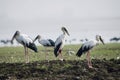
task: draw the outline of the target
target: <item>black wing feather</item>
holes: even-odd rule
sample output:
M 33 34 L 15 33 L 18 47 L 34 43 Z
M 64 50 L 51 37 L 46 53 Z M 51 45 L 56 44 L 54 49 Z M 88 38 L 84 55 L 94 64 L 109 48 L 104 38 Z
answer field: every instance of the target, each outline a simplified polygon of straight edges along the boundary
M 78 51 L 76 55 L 76 56 L 80 57 L 83 53 L 83 48 L 82 50 L 83 44 L 80 49 Z
M 92 48 L 94 47 L 92 46 L 84 46 L 82 45 L 80 49 L 78 51 L 76 55 L 76 56 L 81 57 L 82 54 L 87 52 L 88 51 Z
M 56 57 L 60 54 L 58 52 L 60 47 L 62 43 L 62 42 L 58 44 L 54 49 L 54 53 Z
M 36 45 L 33 43 L 28 43 L 30 44 L 26 44 L 26 46 L 36 52 L 38 52 Z
M 51 44 L 51 46 L 55 46 L 55 42 L 53 40 L 49 39 L 48 40 Z

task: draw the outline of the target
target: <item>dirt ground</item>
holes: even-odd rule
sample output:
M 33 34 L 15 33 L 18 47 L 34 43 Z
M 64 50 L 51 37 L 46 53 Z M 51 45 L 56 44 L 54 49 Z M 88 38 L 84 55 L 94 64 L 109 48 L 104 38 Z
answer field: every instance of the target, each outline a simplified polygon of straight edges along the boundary
M 23 63 L 0 63 L 0 80 L 6 80 L 4 79 L 13 80 L 19 79 L 22 80 L 24 79 L 29 80 L 120 80 L 120 59 L 118 60 L 113 59 L 109 60 L 107 60 L 103 59 L 103 60 L 94 59 L 92 60 L 93 66 L 94 68 L 92 69 L 88 68 L 86 60 L 75 60 L 61 61 L 56 60 L 50 61 L 49 62 L 45 61 L 32 62 L 27 64 Z

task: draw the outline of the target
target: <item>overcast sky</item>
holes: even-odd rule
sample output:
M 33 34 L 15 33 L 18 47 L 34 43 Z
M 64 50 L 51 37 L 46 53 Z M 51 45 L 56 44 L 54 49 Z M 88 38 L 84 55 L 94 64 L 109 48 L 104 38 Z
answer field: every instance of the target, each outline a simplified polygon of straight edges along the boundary
M 10 39 L 16 30 L 20 30 L 23 33 L 27 34 L 33 38 L 38 34 L 48 38 L 53 38 L 54 40 L 62 33 L 60 28 L 63 26 L 66 26 L 69 31 L 70 35 L 71 34 L 70 38 L 89 38 L 93 37 L 93 39 L 96 34 L 99 34 L 105 37 L 105 39 L 115 36 L 120 36 L 120 0 L 0 0 L 0 39 Z

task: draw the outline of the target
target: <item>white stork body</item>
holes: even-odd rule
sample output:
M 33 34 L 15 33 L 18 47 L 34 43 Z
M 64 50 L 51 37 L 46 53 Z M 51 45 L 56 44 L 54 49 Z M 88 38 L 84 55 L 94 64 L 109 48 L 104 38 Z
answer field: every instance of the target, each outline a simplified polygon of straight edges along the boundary
M 15 39 L 19 42 L 19 43 L 23 45 L 23 43 L 29 44 L 30 41 L 32 44 L 33 41 L 32 40 L 28 35 L 24 34 L 20 34 L 18 37 L 17 35 Z
M 61 49 L 64 47 L 65 39 L 65 34 L 61 34 L 56 40 L 55 43 L 55 47 L 56 47 L 60 44 L 62 45 L 58 48 Z
M 60 54 L 61 54 L 61 56 L 60 60 L 64 60 L 62 59 L 62 55 L 61 52 L 64 46 L 65 38 L 66 34 L 69 35 L 69 34 L 66 28 L 64 27 L 61 28 L 63 32 L 63 34 L 58 37 L 55 42 L 55 44 L 54 53 L 56 57 Z
M 41 45 L 45 47 L 45 53 L 46 51 L 45 57 L 47 60 L 47 56 L 46 53 L 47 55 L 46 48 L 49 47 L 54 47 L 55 44 L 53 40 L 49 39 L 42 39 L 40 35 L 39 35 L 32 41 L 35 42 L 38 38 L 38 41 Z
M 39 35 L 32 41 L 35 42 L 38 38 L 38 41 L 42 46 L 47 47 L 54 47 L 55 44 L 53 40 L 49 39 L 42 39 L 40 35 Z
M 11 41 L 12 45 L 13 43 L 14 38 L 21 44 L 24 46 L 25 51 L 25 55 L 26 63 L 30 62 L 29 61 L 28 48 L 32 49 L 33 51 L 37 52 L 37 48 L 35 44 L 34 44 L 32 40 L 28 35 L 24 34 L 22 34 L 18 31 L 17 30 L 13 37 Z
M 54 45 L 55 45 L 53 40 L 49 39 L 42 39 L 37 41 L 39 42 L 39 43 L 45 47 L 54 47 Z
M 101 36 L 97 35 L 96 38 L 96 40 L 92 40 L 84 43 L 78 51 L 76 55 L 79 57 L 84 53 L 87 53 L 86 58 L 87 59 L 89 68 L 92 68 L 92 64 L 90 58 L 90 50 L 98 44 L 101 43 L 98 41 L 100 41 L 104 44 L 103 40 L 102 40 Z

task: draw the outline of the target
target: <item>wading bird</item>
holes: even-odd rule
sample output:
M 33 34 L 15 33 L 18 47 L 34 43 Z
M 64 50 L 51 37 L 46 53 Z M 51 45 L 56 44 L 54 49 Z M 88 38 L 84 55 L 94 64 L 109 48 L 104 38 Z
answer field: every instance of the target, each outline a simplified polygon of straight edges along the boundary
M 96 40 L 92 40 L 84 43 L 78 51 L 76 55 L 79 57 L 84 53 L 88 53 L 86 55 L 87 63 L 88 61 L 88 66 L 89 68 L 93 68 L 92 65 L 90 57 L 90 51 L 92 48 L 100 43 L 100 40 L 104 45 L 104 42 L 100 35 L 96 35 Z
M 29 59 L 28 48 L 32 49 L 33 51 L 38 52 L 37 49 L 36 45 L 34 44 L 32 39 L 27 35 L 25 34 L 21 34 L 20 31 L 16 31 L 12 38 L 11 42 L 13 45 L 13 40 L 16 39 L 17 41 L 18 42 L 24 46 L 25 53 L 25 57 L 26 63 L 29 63 Z
M 63 61 L 62 54 L 63 53 L 61 53 L 64 46 L 64 44 L 66 33 L 69 37 L 69 34 L 66 28 L 64 27 L 61 28 L 61 29 L 63 32 L 63 34 L 62 34 L 57 38 L 55 42 L 54 53 L 56 57 L 59 55 L 59 59 Z
M 46 48 L 49 47 L 54 47 L 55 43 L 53 40 L 49 39 L 42 39 L 40 35 L 39 35 L 32 41 L 35 42 L 38 38 L 38 41 L 41 45 L 45 47 L 45 51 L 46 55 L 45 53 L 45 57 L 47 60 L 47 55 Z

